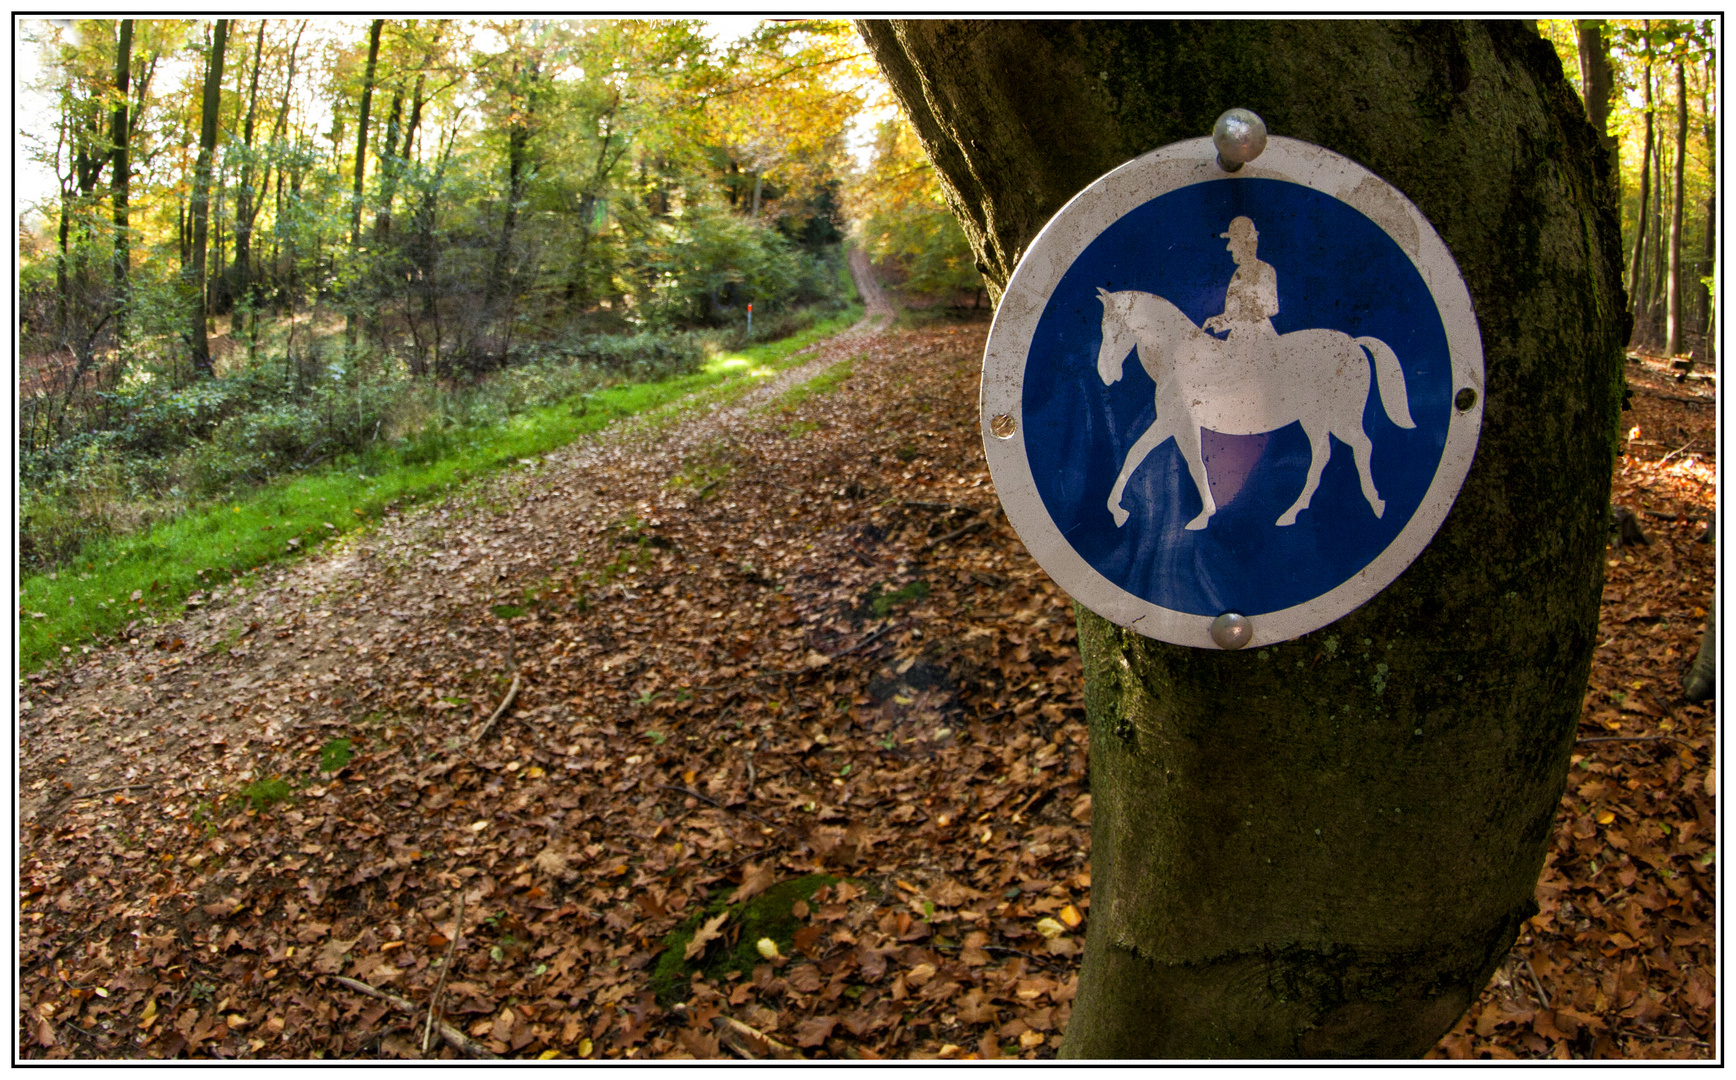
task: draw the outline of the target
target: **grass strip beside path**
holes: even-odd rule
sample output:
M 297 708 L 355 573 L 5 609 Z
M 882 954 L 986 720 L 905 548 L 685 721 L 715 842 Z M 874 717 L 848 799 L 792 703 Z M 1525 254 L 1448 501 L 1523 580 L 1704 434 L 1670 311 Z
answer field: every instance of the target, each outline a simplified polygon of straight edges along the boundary
M 791 337 L 715 357 L 699 372 L 658 382 L 618 385 L 527 411 L 495 426 L 438 432 L 356 463 L 274 481 L 240 499 L 198 510 L 134 534 L 96 541 L 55 571 L 25 577 L 18 596 L 18 659 L 23 672 L 35 671 L 93 641 L 179 615 L 202 601 L 205 590 L 234 582 L 261 567 L 305 554 L 328 540 L 366 528 L 390 508 L 440 495 L 485 473 L 558 448 L 621 419 L 696 397 L 724 401 L 748 390 L 755 376 L 769 375 L 800 363 L 799 352 L 855 323 L 862 311 L 856 307 Z

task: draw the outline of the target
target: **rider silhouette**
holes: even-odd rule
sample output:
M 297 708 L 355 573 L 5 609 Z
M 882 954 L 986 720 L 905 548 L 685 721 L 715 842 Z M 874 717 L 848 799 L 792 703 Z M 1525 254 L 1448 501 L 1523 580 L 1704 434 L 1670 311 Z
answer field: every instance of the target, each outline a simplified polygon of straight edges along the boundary
M 1223 313 L 1209 318 L 1201 325 L 1206 330 L 1229 331 L 1229 341 L 1277 336 L 1270 319 L 1279 309 L 1275 270 L 1256 256 L 1258 233 L 1251 218 L 1239 216 L 1231 221 L 1226 232 L 1218 235 L 1230 241 L 1226 246 L 1238 268 L 1228 285 Z

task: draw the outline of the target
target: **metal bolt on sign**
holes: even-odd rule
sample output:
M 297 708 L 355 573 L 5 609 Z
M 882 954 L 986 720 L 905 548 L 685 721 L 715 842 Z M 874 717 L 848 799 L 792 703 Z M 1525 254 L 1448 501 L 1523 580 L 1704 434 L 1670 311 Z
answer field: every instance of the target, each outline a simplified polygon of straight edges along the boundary
M 1214 126 L 1212 139 L 1217 151 L 1217 164 L 1226 172 L 1235 173 L 1244 165 L 1256 159 L 1266 148 L 1268 137 L 1266 125 L 1261 117 L 1247 109 L 1233 108 L 1221 114 Z

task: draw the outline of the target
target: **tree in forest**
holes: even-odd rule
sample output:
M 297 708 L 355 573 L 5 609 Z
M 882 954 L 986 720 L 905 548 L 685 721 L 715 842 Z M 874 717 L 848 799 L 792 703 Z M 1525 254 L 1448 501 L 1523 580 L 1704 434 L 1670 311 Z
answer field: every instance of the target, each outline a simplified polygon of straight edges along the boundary
M 114 288 L 114 319 L 117 338 L 125 339 L 126 297 L 130 265 L 129 222 L 129 188 L 131 169 L 128 150 L 130 141 L 129 100 L 133 30 L 133 19 L 124 19 L 119 22 L 115 67 L 115 100 L 112 112 L 110 140 L 113 146 L 113 163 L 111 168 L 112 216 L 114 231 L 112 265 Z
M 1078 613 L 1091 731 L 1093 897 L 1084 968 L 1062 1054 L 1073 1057 L 1396 1057 L 1424 1053 L 1468 1008 L 1536 908 L 1533 894 L 1570 761 L 1596 630 L 1621 381 L 1622 255 L 1608 159 L 1549 46 L 1518 22 L 878 22 L 858 24 L 926 148 L 996 298 L 1037 231 L 1073 194 L 1110 169 L 1157 146 L 1209 134 L 1219 113 L 1237 105 L 1259 112 L 1273 133 L 1317 143 L 1361 163 L 1405 193 L 1434 225 L 1460 265 L 1481 325 L 1487 380 L 1480 450 L 1453 510 L 1431 544 L 1389 588 L 1336 624 L 1251 653 L 1196 650 L 1149 640 L 1081 608 Z
M 1666 313 L 1666 330 L 1665 353 L 1672 357 L 1682 352 L 1682 303 L 1683 297 L 1681 264 L 1684 214 L 1687 198 L 1685 184 L 1685 166 L 1687 145 L 1688 113 L 1684 58 L 1678 55 L 1675 59 L 1676 108 L 1677 118 L 1673 162 L 1672 205 L 1667 258 Z
M 208 334 L 208 313 L 207 246 L 209 231 L 209 212 L 213 162 L 221 100 L 220 96 L 224 56 L 229 20 L 219 18 L 214 25 L 210 43 L 202 98 L 200 135 L 192 201 L 192 227 L 190 281 L 194 295 L 190 340 L 193 367 L 198 374 L 209 378 L 213 373 Z
M 356 148 L 353 167 L 353 185 L 350 210 L 349 248 L 353 258 L 361 245 L 361 220 L 368 148 L 368 136 L 371 106 L 381 34 L 385 19 L 374 19 L 369 29 L 367 58 L 363 79 L 357 125 Z M 353 296 L 345 317 L 345 335 L 346 353 L 353 353 L 356 342 L 359 296 Z
M 1612 98 L 1616 90 L 1614 74 L 1609 62 L 1605 19 L 1580 19 L 1577 25 L 1577 43 L 1582 92 L 1588 118 L 1598 135 L 1599 141 L 1609 154 L 1612 179 L 1619 185 L 1620 175 L 1619 141 L 1609 129 Z

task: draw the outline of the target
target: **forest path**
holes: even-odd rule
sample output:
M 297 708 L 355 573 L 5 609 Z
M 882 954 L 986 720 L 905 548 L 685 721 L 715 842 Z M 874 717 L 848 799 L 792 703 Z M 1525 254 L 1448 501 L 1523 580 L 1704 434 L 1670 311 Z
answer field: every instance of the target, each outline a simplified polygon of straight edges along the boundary
M 895 316 L 896 310 L 873 268 L 870 259 L 861 247 L 852 245 L 848 254 L 848 265 L 869 319 L 887 319 Z
M 1066 1019 L 1088 886 L 1084 727 L 1070 607 L 995 512 L 977 431 L 974 394 L 985 321 L 891 329 L 884 309 L 735 404 L 644 416 L 404 515 L 163 630 L 169 652 L 142 645 L 102 651 L 31 686 L 22 732 L 22 1037 L 32 1056 L 415 1057 L 420 1029 L 331 980 L 341 974 L 425 1004 L 439 979 L 447 932 L 460 940 L 445 1009 L 492 1053 L 515 1056 L 718 1056 L 710 1015 L 664 1011 L 651 989 L 718 1003 L 818 1055 L 955 1056 L 963 1043 L 985 1054 L 1053 1055 Z M 667 934 L 708 905 L 782 881 L 814 889 L 820 867 L 872 885 L 814 894 L 777 938 L 785 956 L 822 960 L 841 995 L 746 1000 L 747 982 L 652 983 Z M 895 1002 L 927 980 L 921 1025 L 904 1024 Z M 817 987 L 814 965 L 790 961 L 793 986 Z M 1004 1039 L 998 1008 L 1028 1017 Z M 983 912 L 992 895 L 1005 918 L 991 924 Z
M 633 457 L 645 472 L 672 475 L 695 449 L 735 439 L 758 410 L 879 338 L 893 312 L 864 258 L 850 263 L 868 313 L 854 327 L 808 348 L 814 355 L 798 366 L 768 377 L 729 405 L 705 407 L 690 417 L 683 401 L 624 421 L 537 459 L 479 481 L 449 499 L 389 517 L 379 528 L 338 542 L 307 559 L 259 576 L 264 587 L 213 589 L 203 609 L 149 629 L 137 645 L 103 649 L 51 677 L 58 692 L 21 690 L 19 764 L 21 821 L 28 822 L 72 793 L 106 789 L 158 779 L 189 744 L 246 749 L 255 739 L 280 740 L 291 702 L 342 703 L 343 684 L 369 673 L 346 662 L 354 642 L 367 637 L 408 635 L 451 618 L 459 608 L 489 601 L 489 589 L 445 594 L 439 586 L 453 565 L 468 565 L 467 579 L 503 580 L 522 556 L 475 513 L 526 500 L 528 513 L 510 516 L 510 536 L 529 540 L 549 516 L 530 508 L 559 492 L 563 507 L 608 516 L 629 511 L 592 482 L 595 471 Z M 374 592 L 387 579 L 366 609 L 335 617 L 335 598 L 361 591 Z M 486 548 L 494 553 L 485 560 L 455 553 Z

